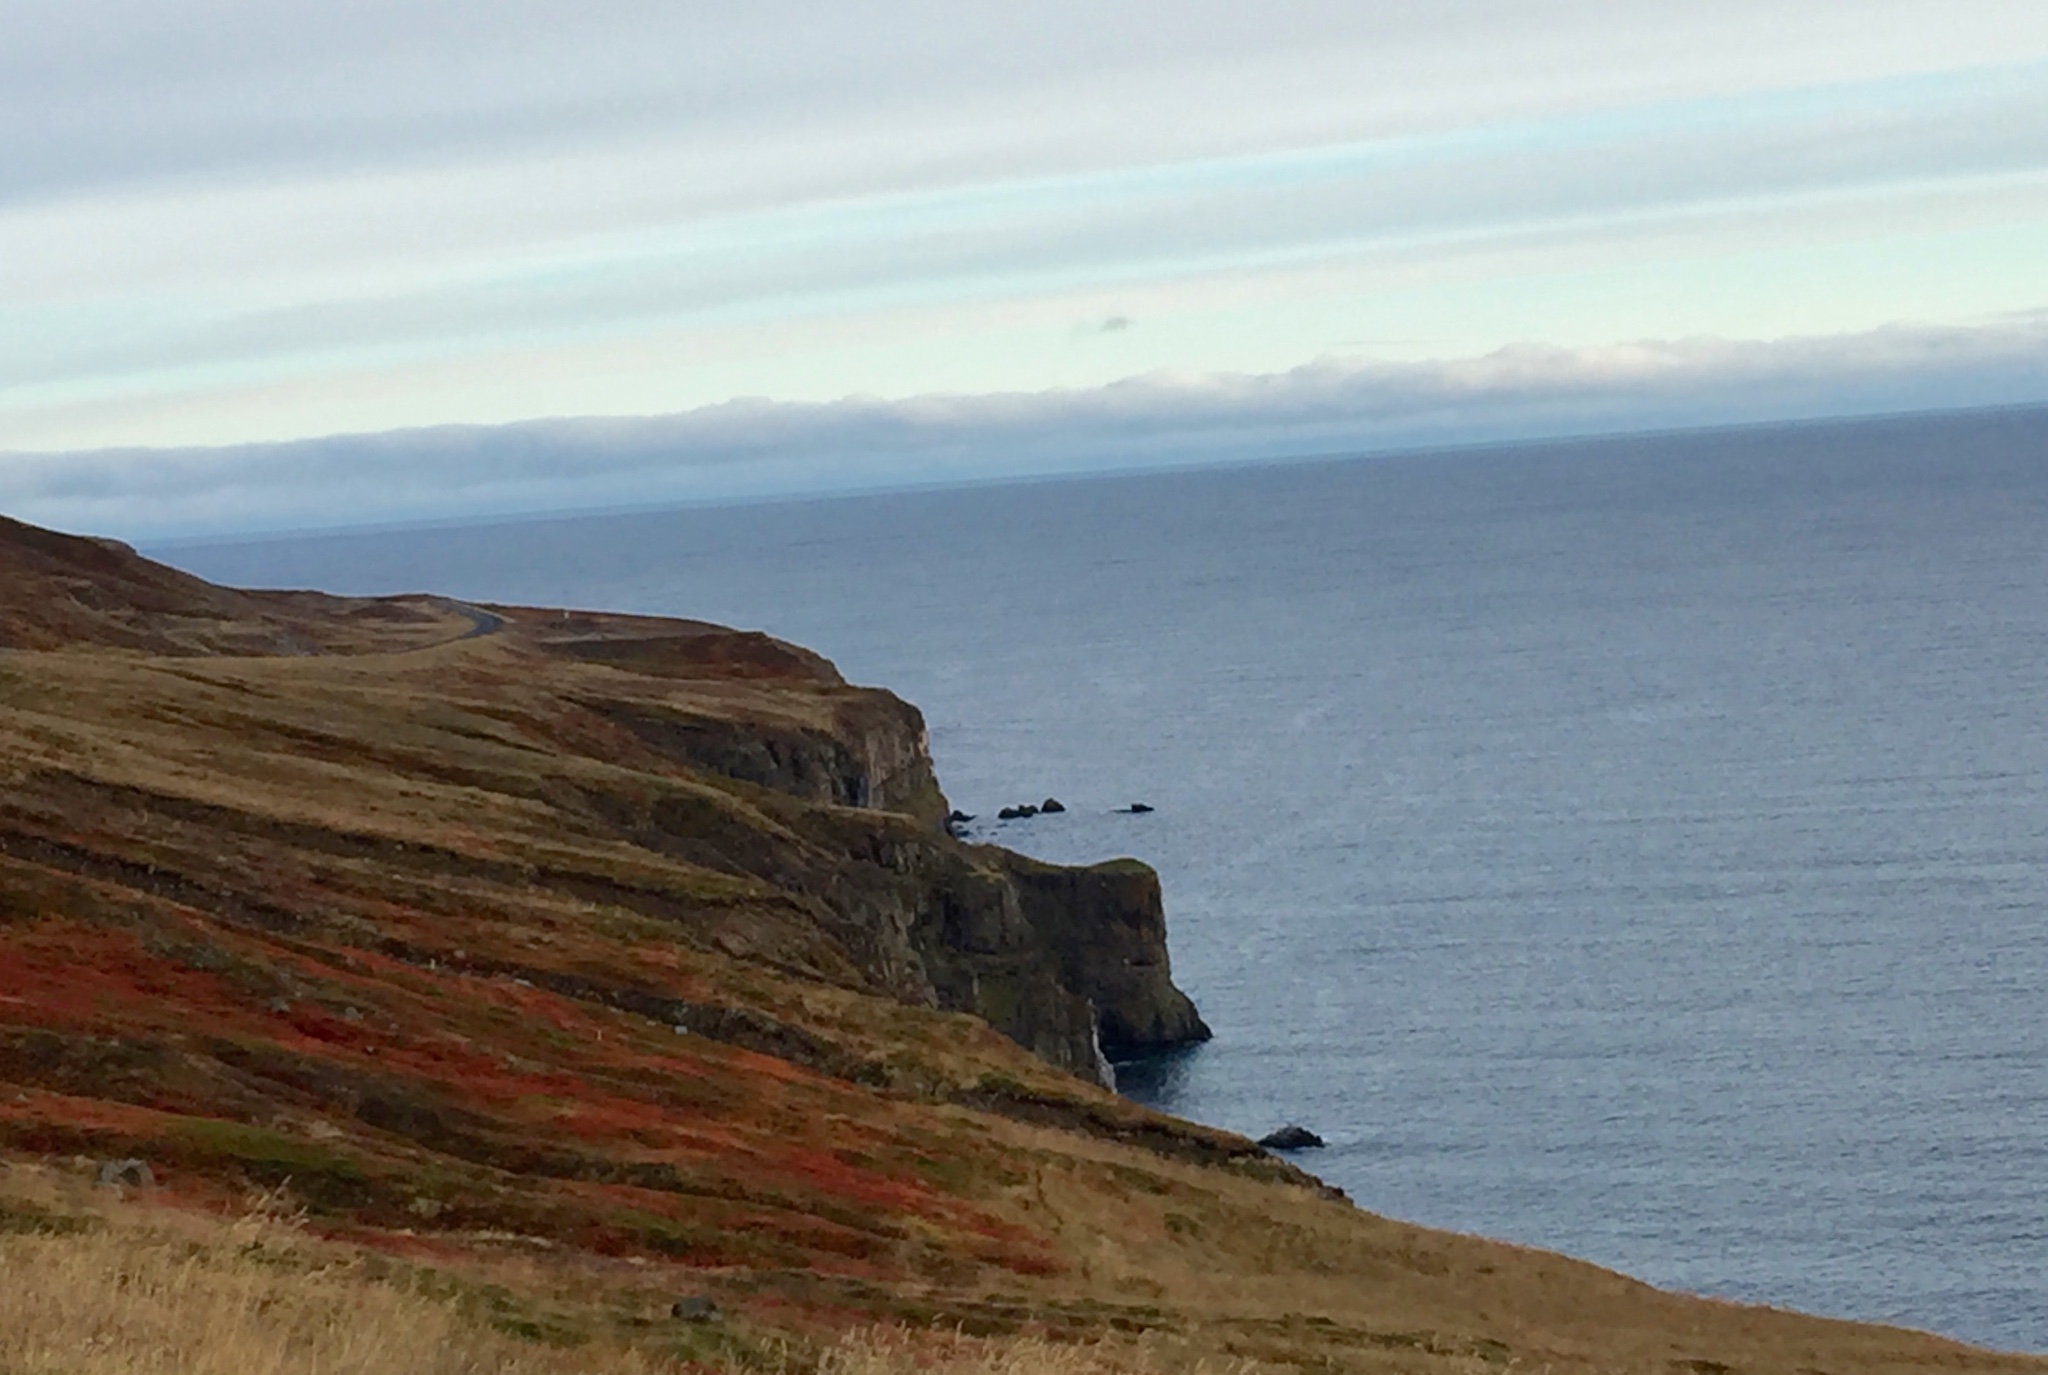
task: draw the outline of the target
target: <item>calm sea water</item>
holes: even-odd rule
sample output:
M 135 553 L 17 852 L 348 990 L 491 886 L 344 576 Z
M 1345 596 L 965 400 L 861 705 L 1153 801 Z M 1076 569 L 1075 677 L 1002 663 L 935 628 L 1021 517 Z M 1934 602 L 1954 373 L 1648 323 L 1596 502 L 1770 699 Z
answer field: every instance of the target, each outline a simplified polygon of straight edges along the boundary
M 854 680 L 890 685 L 926 709 L 944 783 L 969 812 L 1057 795 L 1072 811 L 986 832 L 1059 861 L 1138 854 L 1164 874 L 1178 975 L 1219 1034 L 1198 1052 L 1125 1071 L 1126 1090 L 1180 1114 L 1254 1133 L 1299 1120 L 1330 1141 L 1306 1162 L 1374 1211 L 1567 1251 L 1687 1290 L 1922 1326 L 2008 1347 L 2048 1347 L 2048 412 L 1768 430 L 171 550 L 174 561 L 220 580 L 680 613 L 766 629 L 830 653 Z

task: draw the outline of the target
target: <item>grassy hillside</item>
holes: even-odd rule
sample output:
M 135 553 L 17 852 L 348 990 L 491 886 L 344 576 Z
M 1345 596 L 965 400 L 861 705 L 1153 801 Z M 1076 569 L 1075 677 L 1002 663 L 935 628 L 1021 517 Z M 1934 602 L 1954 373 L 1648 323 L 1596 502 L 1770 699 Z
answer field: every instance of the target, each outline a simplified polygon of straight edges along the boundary
M 0 1349 L 0 1370 L 264 1368 L 213 1355 L 161 1366 L 63 1354 L 64 1341 L 133 1316 L 135 1350 L 215 1340 L 153 1327 L 136 1294 L 283 1352 L 373 1329 L 417 1335 L 321 1368 L 404 1369 L 624 1369 L 689 1360 L 766 1370 L 949 1361 L 1032 1369 L 1073 1361 L 1175 1369 L 1226 1361 L 1329 1370 L 1779 1371 L 2048 1370 L 1923 1336 L 1675 1296 L 1567 1259 L 1375 1218 L 1238 1137 L 1148 1113 L 1090 1082 L 1093 1031 L 1173 1040 L 1200 1028 L 1168 980 L 1150 875 L 1133 864 L 1064 874 L 949 837 L 916 712 L 792 645 L 699 624 L 409 599 L 370 601 L 213 590 L 101 544 L 0 527 L 0 801 L 0 1150 L 16 1161 L 0 1212 L 0 1285 L 43 1356 Z M 146 1159 L 156 1185 L 121 1204 L 88 1188 L 97 1160 Z M 252 1195 L 301 1224 L 240 1241 Z M 664 1316 L 678 1294 L 713 1298 L 722 1320 L 684 1325 Z M 879 1325 L 953 1337 L 909 1349 L 850 1335 Z M 128 1276 L 97 1309 L 92 1276 Z

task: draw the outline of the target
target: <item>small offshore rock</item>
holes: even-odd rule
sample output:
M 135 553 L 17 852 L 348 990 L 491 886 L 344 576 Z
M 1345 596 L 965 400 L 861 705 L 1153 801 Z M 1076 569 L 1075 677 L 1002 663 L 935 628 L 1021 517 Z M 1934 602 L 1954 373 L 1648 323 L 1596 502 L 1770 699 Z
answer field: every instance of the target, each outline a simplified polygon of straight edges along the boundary
M 719 1309 L 713 1300 L 700 1296 L 688 1296 L 676 1300 L 671 1306 L 671 1316 L 680 1321 L 698 1323 L 715 1321 L 719 1316 Z
M 1124 810 L 1129 814 L 1135 815 L 1152 813 L 1156 808 L 1141 802 L 1133 802 Z
M 1325 1143 L 1321 1137 L 1299 1125 L 1288 1124 L 1260 1139 L 1258 1143 L 1261 1147 L 1273 1150 L 1295 1150 L 1324 1147 Z
M 101 1161 L 97 1173 L 97 1184 L 101 1187 L 112 1188 L 117 1187 L 152 1188 L 155 1184 L 154 1174 L 147 1162 L 139 1159 Z
M 966 824 L 975 820 L 976 816 L 957 809 L 949 813 L 948 821 L 954 824 Z
M 1058 799 L 1049 797 L 1037 808 L 1041 813 L 1054 814 L 1066 812 L 1066 808 Z

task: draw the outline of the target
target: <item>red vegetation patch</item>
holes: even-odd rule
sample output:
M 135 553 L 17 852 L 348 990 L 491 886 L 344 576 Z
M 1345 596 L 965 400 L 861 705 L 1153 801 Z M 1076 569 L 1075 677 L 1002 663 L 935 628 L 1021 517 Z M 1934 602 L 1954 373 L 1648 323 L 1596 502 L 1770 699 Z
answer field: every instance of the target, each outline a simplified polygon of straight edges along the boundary
M 1057 1272 L 1045 1241 L 936 1186 L 913 1167 L 924 1151 L 897 1136 L 885 1104 L 863 1091 L 791 1064 L 508 979 L 422 968 L 378 954 L 270 941 L 168 913 L 143 930 L 54 920 L 0 928 L 0 1030 L 63 1035 L 56 1058 L 15 1055 L 0 1071 L 25 1083 L 19 1100 L 0 1102 L 0 1136 L 33 1150 L 171 1154 L 191 1198 L 230 1199 L 253 1183 L 298 1180 L 333 1224 L 348 1225 L 348 1198 L 361 1197 L 363 1232 L 418 1255 L 463 1245 L 458 1236 L 432 1240 L 438 1225 L 535 1233 L 597 1255 L 646 1257 L 694 1266 L 794 1266 L 865 1279 L 904 1278 L 909 1251 L 942 1244 L 955 1258 L 1031 1275 Z M 114 1056 L 118 1047 L 177 1066 L 119 1101 L 29 1087 L 81 1056 Z M 196 1154 L 183 1145 L 188 1123 L 210 1116 L 255 1124 L 256 1136 L 221 1136 Z M 479 1169 L 510 1168 L 518 1195 L 479 1193 Z M 417 1227 L 392 1227 L 410 1172 L 418 1198 Z M 620 1179 L 556 1177 L 565 1167 Z M 924 1229 L 913 1246 L 902 1224 L 915 1217 Z M 297 1122 L 280 1136 L 263 1121 Z
M 171 1013 L 181 1022 L 194 1013 L 239 1015 L 244 1009 L 215 974 L 177 965 L 147 949 L 133 932 L 51 921 L 0 931 L 0 1021 L 35 1026 L 162 1026 Z

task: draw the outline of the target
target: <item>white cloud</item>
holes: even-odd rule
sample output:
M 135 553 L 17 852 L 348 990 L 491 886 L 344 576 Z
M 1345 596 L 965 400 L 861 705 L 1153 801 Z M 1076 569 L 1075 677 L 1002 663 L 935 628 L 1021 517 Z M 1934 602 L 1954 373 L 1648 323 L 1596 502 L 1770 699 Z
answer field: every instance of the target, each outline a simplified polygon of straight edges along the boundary
M 1002 175 L 1334 142 L 1412 130 L 2004 63 L 2048 56 L 2048 17 L 2034 0 L 1730 0 L 1709 6 L 1661 0 L 1441 0 L 1425 6 L 1402 0 L 1180 0 L 1170 10 L 1055 0 L 998 6 L 919 0 L 763 0 L 737 7 L 645 0 L 336 0 L 290 7 L 254 0 L 11 0 L 0 62 L 0 160 L 12 198 L 129 180 L 278 174 L 296 169 L 474 158 L 481 150 L 560 149 L 653 134 L 691 143 L 754 143 L 856 123 L 870 165 L 847 170 L 829 144 L 809 174 L 901 175 L 900 138 L 935 152 L 955 133 L 997 159 L 983 170 Z
M 1275 374 L 1152 374 L 1097 388 L 808 403 L 738 400 L 667 417 L 543 421 L 497 427 L 444 427 L 231 448 L 0 455 L 0 510 L 62 527 L 144 538 L 629 506 L 1410 447 L 1841 414 L 2048 401 L 2048 315 L 2030 314 L 1978 329 L 1895 327 L 1857 335 L 1754 342 L 1695 339 L 1580 349 L 1525 345 L 1458 361 L 1367 365 L 1327 360 Z
M 775 0 L 725 7 L 630 0 L 358 0 L 286 7 L 254 0 L 15 0 L 0 53 L 0 448 L 210 444 L 436 423 L 679 410 L 749 393 L 819 401 L 851 391 L 1037 391 L 1154 370 L 1281 372 L 1337 338 L 1424 339 L 1388 354 L 1484 353 L 1521 337 L 1573 346 L 1646 334 L 1767 336 L 1865 329 L 1890 318 L 1964 321 L 2048 300 L 2048 261 L 2033 246 L 2048 220 L 2048 9 L 2034 0 L 1729 0 L 1714 6 L 1655 0 L 1187 1 L 1171 11 L 1060 0 L 994 8 L 912 0 Z M 1075 320 L 1143 319 L 1076 348 Z M 1880 237 L 1885 253 L 1837 266 Z

